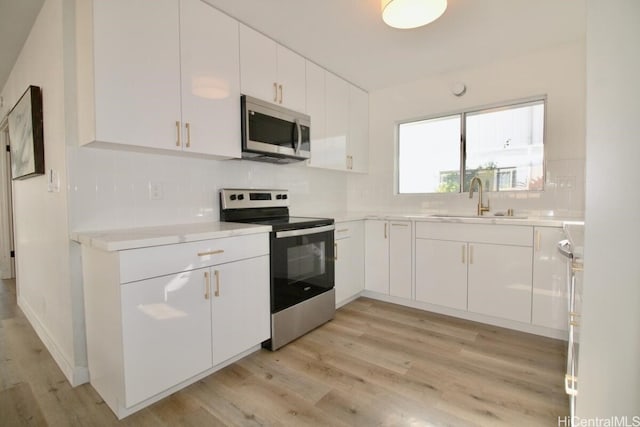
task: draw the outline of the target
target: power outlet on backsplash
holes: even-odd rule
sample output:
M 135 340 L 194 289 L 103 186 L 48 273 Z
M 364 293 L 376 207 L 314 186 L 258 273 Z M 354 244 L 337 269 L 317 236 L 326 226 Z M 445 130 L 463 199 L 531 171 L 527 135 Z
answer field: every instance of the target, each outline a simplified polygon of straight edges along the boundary
M 149 182 L 149 200 L 162 200 L 164 197 L 164 192 L 162 183 L 156 182 Z

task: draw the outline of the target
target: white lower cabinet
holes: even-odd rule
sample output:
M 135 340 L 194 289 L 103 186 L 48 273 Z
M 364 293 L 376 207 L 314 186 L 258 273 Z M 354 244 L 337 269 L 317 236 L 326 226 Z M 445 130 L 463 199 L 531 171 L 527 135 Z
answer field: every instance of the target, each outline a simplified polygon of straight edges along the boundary
M 467 243 L 463 242 L 428 239 L 416 239 L 416 300 L 455 309 L 467 310 Z
M 122 325 L 126 406 L 130 407 L 168 388 L 212 367 L 211 350 L 211 301 L 205 297 L 205 273 L 209 269 L 200 269 L 192 271 L 149 279 L 122 285 L 121 301 L 122 305 Z
M 412 299 L 412 223 L 409 221 L 389 221 L 389 295 L 408 299 Z
M 270 337 L 270 285 L 268 232 L 169 245 L 155 246 L 117 251 L 105 251 L 82 245 L 83 273 L 88 362 L 91 384 L 118 417 L 122 418 L 218 369 Z
M 501 226 L 490 224 L 458 224 L 430 222 L 416 224 L 416 259 L 415 264 L 416 300 L 446 307 L 494 317 L 527 323 L 531 321 L 532 270 L 532 226 Z
M 476 243 L 469 243 L 468 252 L 468 311 L 530 324 L 531 318 L 532 270 L 532 247 Z
M 377 293 L 411 299 L 412 295 L 412 221 L 365 220 L 366 245 L 365 250 L 365 289 Z
M 365 288 L 366 290 L 388 295 L 389 291 L 389 243 L 388 238 L 389 234 L 388 221 L 384 220 L 365 220 L 365 227 L 366 244 L 365 249 Z
M 232 357 L 245 351 L 270 337 L 270 288 L 268 283 L 258 278 L 269 278 L 269 256 L 262 256 L 256 258 L 219 265 L 211 268 L 212 334 L 213 356 L 213 365 L 217 365 Z
M 350 221 L 336 224 L 335 237 L 335 278 L 336 306 L 339 307 L 352 299 L 364 290 L 365 271 L 364 266 L 364 225 L 363 221 Z
M 566 238 L 564 232 L 561 228 L 545 227 L 534 227 L 534 236 L 533 275 L 532 316 L 532 324 L 559 330 L 567 331 L 567 316 L 568 298 L 566 281 L 567 273 L 566 259 L 558 252 L 557 243 Z

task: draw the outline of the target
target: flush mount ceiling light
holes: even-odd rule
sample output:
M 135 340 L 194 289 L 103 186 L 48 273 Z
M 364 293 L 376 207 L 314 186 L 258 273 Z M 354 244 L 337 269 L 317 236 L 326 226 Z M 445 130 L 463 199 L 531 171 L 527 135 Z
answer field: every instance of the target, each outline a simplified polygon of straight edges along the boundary
M 434 21 L 442 15 L 446 9 L 447 5 L 447 0 L 381 0 L 382 12 L 382 19 L 388 25 L 395 28 L 404 29 L 416 28 L 427 24 Z

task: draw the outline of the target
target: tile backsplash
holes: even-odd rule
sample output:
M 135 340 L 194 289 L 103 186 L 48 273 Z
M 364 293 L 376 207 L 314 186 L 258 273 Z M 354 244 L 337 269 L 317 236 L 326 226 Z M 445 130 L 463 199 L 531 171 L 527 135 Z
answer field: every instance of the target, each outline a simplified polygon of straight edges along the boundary
M 284 188 L 290 191 L 292 213 L 299 215 L 317 215 L 321 212 L 341 211 L 346 209 L 346 174 L 310 168 L 301 163 L 278 165 L 242 160 L 217 160 L 85 147 L 69 147 L 67 152 L 69 169 L 70 230 L 99 230 L 170 224 L 215 221 L 219 219 L 218 191 L 222 188 L 244 187 L 253 188 Z

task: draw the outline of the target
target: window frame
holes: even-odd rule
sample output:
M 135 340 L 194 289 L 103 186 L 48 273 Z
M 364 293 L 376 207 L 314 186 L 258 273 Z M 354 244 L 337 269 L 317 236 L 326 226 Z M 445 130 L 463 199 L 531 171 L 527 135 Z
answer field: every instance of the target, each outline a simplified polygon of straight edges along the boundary
M 510 109 L 514 107 L 522 107 L 542 103 L 544 107 L 543 120 L 543 128 L 542 132 L 543 138 L 542 177 L 542 188 L 538 190 L 504 190 L 499 192 L 540 192 L 545 190 L 546 174 L 546 149 L 545 149 L 547 138 L 547 95 L 545 94 L 495 103 L 442 113 L 435 114 L 396 122 L 395 127 L 395 139 L 396 143 L 395 156 L 395 195 L 415 195 L 438 194 L 460 194 L 469 190 L 465 186 L 465 174 L 467 157 L 466 124 L 467 115 L 482 113 L 496 112 Z M 458 115 L 461 118 L 459 148 L 460 153 L 459 170 L 459 191 L 444 193 L 434 192 L 406 193 L 400 192 L 400 125 L 417 122 L 449 117 Z

